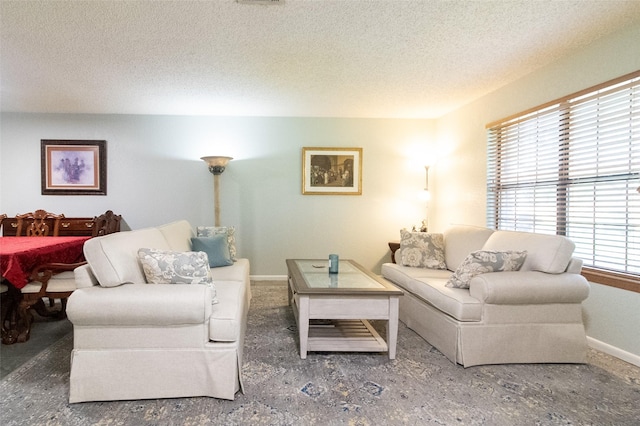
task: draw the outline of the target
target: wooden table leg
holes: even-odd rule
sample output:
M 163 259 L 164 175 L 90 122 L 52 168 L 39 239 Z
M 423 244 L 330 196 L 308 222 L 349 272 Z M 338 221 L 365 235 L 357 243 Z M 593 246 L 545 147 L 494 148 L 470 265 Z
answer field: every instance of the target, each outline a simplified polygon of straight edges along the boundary
M 389 302 L 389 319 L 387 323 L 387 342 L 389 359 L 395 359 L 396 357 L 397 336 L 398 332 L 399 316 L 399 298 L 396 296 L 391 296 Z
M 301 359 L 306 359 L 307 355 L 308 344 L 309 328 L 309 296 L 300 296 L 298 300 L 299 300 L 299 305 L 298 326 L 300 345 L 300 355 Z
M 10 345 L 16 343 L 18 338 L 18 333 L 16 329 L 17 317 L 17 312 L 19 300 L 19 295 L 12 286 L 9 286 L 9 291 L 8 291 L 2 295 L 1 318 L 1 340 L 2 344 Z

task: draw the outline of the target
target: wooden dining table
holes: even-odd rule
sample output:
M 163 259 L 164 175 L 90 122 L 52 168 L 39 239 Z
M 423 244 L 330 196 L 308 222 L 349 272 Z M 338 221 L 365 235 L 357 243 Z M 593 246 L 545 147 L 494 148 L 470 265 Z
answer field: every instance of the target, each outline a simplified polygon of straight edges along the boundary
M 3 279 L 3 283 L 8 284 L 9 292 L 3 301 L 2 324 L 2 343 L 8 344 L 15 343 L 17 337 L 22 331 L 14 329 L 22 321 L 16 320 L 10 320 L 9 315 L 17 313 L 17 306 L 22 298 L 21 288 L 25 287 L 29 281 L 32 271 L 42 265 L 49 263 L 61 263 L 70 264 L 84 261 L 83 246 L 85 241 L 91 238 L 87 236 L 50 237 L 0 237 L 0 275 Z

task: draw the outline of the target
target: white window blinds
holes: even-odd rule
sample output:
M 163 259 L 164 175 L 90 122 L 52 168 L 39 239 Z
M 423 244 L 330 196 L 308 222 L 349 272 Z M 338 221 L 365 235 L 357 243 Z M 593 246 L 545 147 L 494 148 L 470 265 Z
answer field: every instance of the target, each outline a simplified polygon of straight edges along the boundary
M 565 235 L 576 244 L 575 256 L 581 258 L 587 266 L 630 274 L 640 274 L 640 126 L 640 71 L 546 105 L 537 109 L 488 126 L 487 224 L 493 228 Z

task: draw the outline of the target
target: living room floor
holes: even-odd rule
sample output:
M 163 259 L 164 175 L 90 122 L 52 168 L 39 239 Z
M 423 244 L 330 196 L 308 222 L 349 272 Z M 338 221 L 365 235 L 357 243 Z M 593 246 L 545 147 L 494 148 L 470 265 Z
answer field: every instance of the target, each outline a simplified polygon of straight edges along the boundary
M 34 312 L 34 321 L 31 332 L 30 338 L 27 342 L 8 345 L 4 344 L 0 345 L 0 379 L 5 377 L 33 357 L 72 331 L 72 324 L 68 319 L 56 320 L 41 317 Z

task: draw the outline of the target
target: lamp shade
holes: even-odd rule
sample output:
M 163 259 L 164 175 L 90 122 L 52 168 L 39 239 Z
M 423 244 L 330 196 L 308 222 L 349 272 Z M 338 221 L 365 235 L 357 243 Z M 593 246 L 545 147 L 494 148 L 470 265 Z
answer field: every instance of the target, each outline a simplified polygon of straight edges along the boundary
M 214 174 L 214 175 L 218 175 L 223 173 L 229 161 L 233 159 L 232 157 L 222 156 L 206 156 L 200 158 L 207 163 L 210 172 Z

